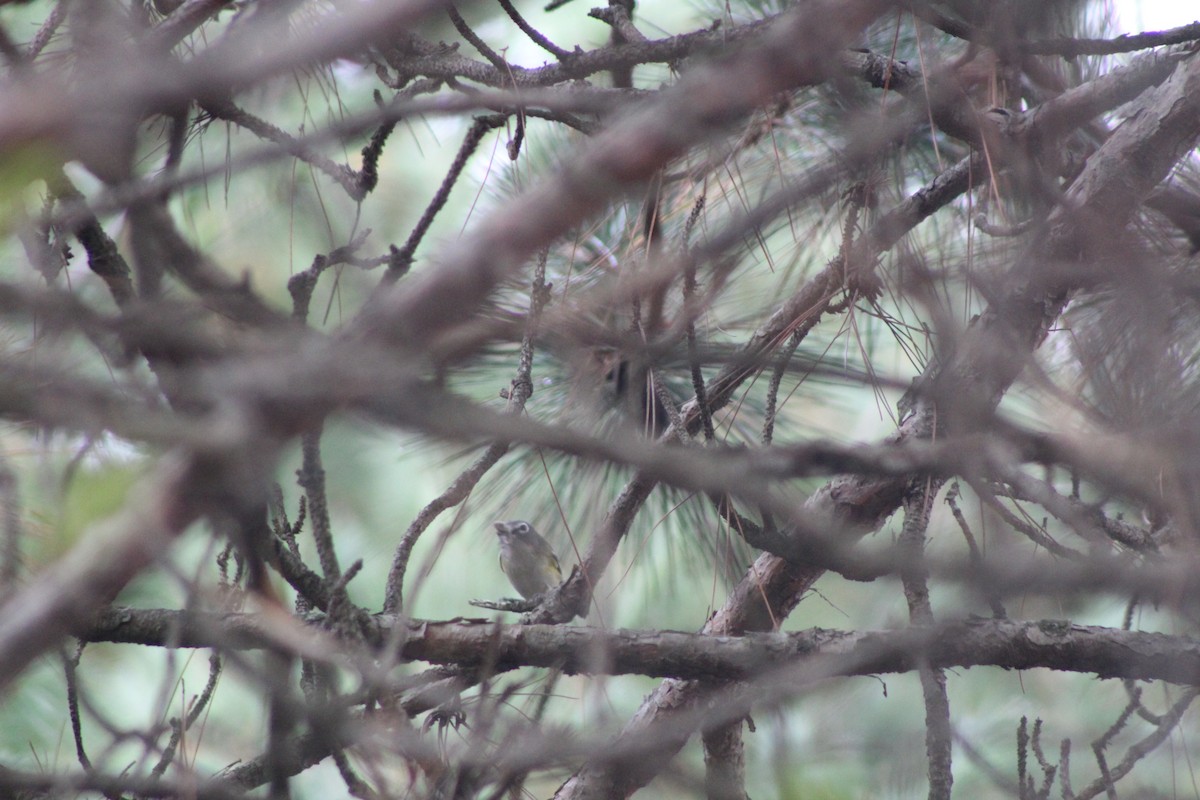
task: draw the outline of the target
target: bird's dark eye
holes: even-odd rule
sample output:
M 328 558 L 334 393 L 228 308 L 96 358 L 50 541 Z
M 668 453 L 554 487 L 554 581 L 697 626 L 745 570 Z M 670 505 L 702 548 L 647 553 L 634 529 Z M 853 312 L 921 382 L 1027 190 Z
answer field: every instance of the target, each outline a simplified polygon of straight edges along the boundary
M 529 525 L 524 522 L 519 522 L 515 527 L 516 532 L 523 534 L 529 532 Z

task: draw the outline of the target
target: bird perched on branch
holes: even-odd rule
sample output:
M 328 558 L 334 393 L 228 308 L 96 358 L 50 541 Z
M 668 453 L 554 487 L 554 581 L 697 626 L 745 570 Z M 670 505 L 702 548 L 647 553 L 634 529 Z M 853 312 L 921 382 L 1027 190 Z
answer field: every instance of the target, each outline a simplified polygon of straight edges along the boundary
M 500 543 L 500 565 L 514 587 L 524 598 L 529 599 L 545 592 L 561 582 L 562 576 L 558 560 L 548 542 L 526 520 L 494 523 Z

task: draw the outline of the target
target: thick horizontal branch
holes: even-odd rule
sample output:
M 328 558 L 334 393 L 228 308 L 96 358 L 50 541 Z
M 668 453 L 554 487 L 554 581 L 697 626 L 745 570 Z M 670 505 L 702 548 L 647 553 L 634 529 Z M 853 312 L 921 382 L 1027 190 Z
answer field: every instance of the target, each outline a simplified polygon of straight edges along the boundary
M 237 788 L 224 781 L 166 780 L 141 777 L 125 773 L 118 775 L 95 772 L 72 774 L 52 774 L 41 771 L 34 773 L 0 768 L 0 794 L 6 797 L 50 797 L 83 792 L 101 792 L 108 796 L 121 796 L 132 794 L 146 798 L 172 798 L 187 797 L 199 800 L 239 800 L 245 796 Z
M 380 615 L 375 644 L 386 642 L 393 624 L 405 625 L 400 654 L 405 659 L 505 670 L 525 666 L 558 668 L 569 674 L 633 674 L 684 679 L 743 680 L 794 665 L 817 668 L 830 659 L 845 659 L 844 667 L 819 671 L 828 675 L 864 675 L 913 671 L 924 661 L 936 668 L 994 666 L 1010 669 L 1044 668 L 1134 680 L 1162 680 L 1183 684 L 1200 684 L 1200 639 L 1076 624 L 1060 620 L 1025 621 L 974 619 L 927 628 L 859 632 L 813 629 L 791 633 L 757 633 L 734 637 L 679 632 L 618 630 L 552 625 L 496 625 L 482 621 L 421 622 Z M 282 640 L 267 633 L 260 616 L 244 614 L 213 615 L 161 610 L 110 609 L 103 611 L 88 630 L 78 632 L 85 640 L 161 646 L 251 648 Z
M 567 81 L 585 79 L 602 72 L 654 63 L 673 64 L 698 54 L 710 54 L 764 35 L 778 19 L 778 14 L 741 25 L 723 27 L 716 30 L 708 28 L 655 40 L 638 41 L 573 52 L 560 62 L 530 68 L 508 63 L 502 68 L 462 56 L 456 51 L 442 52 L 435 55 L 418 54 L 388 59 L 389 63 L 404 79 L 411 80 L 418 76 L 444 80 L 465 79 L 496 88 L 518 87 L 522 89 L 555 85 Z
M 461 623 L 420 625 L 405 642 L 403 656 L 441 663 L 478 664 L 493 658 L 498 666 L 530 665 L 560 668 L 569 673 L 639 674 L 690 679 L 740 680 L 795 662 L 850 656 L 857 665 L 848 675 L 914 671 L 925 656 L 934 667 L 997 666 L 1010 669 L 1046 668 L 1078 672 L 1093 672 L 1099 676 L 1192 683 L 1200 682 L 1200 640 L 1074 624 L 1066 621 L 1019 622 L 1004 620 L 975 620 L 935 628 L 874 632 L 847 632 L 816 629 L 792 633 L 756 634 L 738 637 L 655 631 L 609 631 L 561 626 L 496 626 Z

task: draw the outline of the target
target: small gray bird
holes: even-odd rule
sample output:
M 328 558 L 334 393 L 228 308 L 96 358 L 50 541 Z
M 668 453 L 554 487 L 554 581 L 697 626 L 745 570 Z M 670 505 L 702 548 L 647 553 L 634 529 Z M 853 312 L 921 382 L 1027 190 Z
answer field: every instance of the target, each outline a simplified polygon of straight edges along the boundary
M 544 592 L 560 583 L 563 578 L 558 560 L 549 544 L 528 522 L 520 520 L 505 522 L 493 522 L 500 544 L 500 565 L 514 587 L 524 598 L 528 599 Z

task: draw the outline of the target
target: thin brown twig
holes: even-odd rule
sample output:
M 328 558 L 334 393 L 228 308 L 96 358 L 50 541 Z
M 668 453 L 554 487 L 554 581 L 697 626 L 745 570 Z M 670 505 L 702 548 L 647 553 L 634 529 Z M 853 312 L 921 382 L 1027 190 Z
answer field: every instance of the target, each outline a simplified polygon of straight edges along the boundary
M 569 51 L 560 48 L 531 26 L 512 4 L 510 0 L 499 0 L 500 5 L 521 31 L 535 43 L 553 55 L 560 61 L 565 61 L 571 58 L 573 54 Z
M 402 247 L 393 251 L 389 259 L 388 271 L 384 275 L 384 284 L 394 283 L 411 266 L 415 252 L 439 212 L 443 209 L 452 189 L 466 166 L 471 155 L 475 152 L 486 133 L 504 124 L 506 115 L 491 115 L 476 118 L 463 141 L 441 184 Z
M 387 613 L 398 613 L 403 607 L 403 582 L 413 547 L 422 534 L 442 512 L 464 501 L 490 468 L 496 464 L 508 451 L 511 445 L 507 442 L 495 442 L 440 495 L 424 507 L 408 528 L 397 547 L 385 589 L 383 608 Z M 518 366 L 509 392 L 507 414 L 520 415 L 533 391 L 532 373 L 534 345 L 542 312 L 551 299 L 551 288 L 545 281 L 546 252 L 538 258 L 531 285 L 529 310 L 526 320 L 526 328 L 522 341 Z
M 935 619 L 929 597 L 928 574 L 924 556 L 927 529 L 935 495 L 942 483 L 932 479 L 918 479 L 911 484 L 904 506 L 904 521 L 898 544 L 908 555 L 909 567 L 901 571 L 901 579 L 912 626 L 933 626 Z M 952 735 L 945 672 L 922 659 L 919 673 L 925 706 L 926 750 L 930 800 L 949 800 L 953 781 L 951 766 Z

